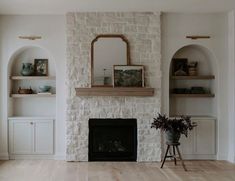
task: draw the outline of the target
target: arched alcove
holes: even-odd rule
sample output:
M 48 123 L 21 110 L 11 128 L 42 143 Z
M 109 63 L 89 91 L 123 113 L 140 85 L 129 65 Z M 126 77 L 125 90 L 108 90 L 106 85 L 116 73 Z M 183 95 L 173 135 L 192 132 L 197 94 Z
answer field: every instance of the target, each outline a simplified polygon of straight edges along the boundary
M 183 47 L 176 51 L 172 59 L 187 59 L 188 63 L 193 62 L 198 62 L 197 69 L 197 76 L 189 76 L 189 73 L 184 77 L 174 75 L 173 61 L 171 61 L 169 74 L 170 79 L 169 84 L 170 91 L 169 108 L 169 115 L 172 116 L 181 115 L 204 116 L 216 116 L 217 111 L 216 110 L 216 65 L 215 58 L 209 49 L 200 45 L 192 45 L 188 45 Z M 200 94 L 193 91 L 192 87 L 203 87 L 204 92 Z
M 28 117 L 28 116 L 32 117 L 55 116 L 56 112 L 56 101 L 55 97 L 56 93 L 56 68 L 54 60 L 50 53 L 46 50 L 40 47 L 34 46 L 27 46 L 18 49 L 14 52 L 10 58 L 8 65 L 8 77 L 9 77 L 8 81 L 7 92 L 9 93 L 8 104 L 8 117 Z M 30 63 L 34 64 L 34 59 L 48 59 L 48 75 L 43 77 L 37 76 L 21 76 L 22 63 Z M 44 86 L 42 85 L 47 85 L 51 86 L 51 95 L 44 95 L 38 94 L 40 91 L 39 86 Z M 34 93 L 33 95 L 27 94 L 18 94 L 18 88 L 20 87 L 26 89 L 31 87 Z

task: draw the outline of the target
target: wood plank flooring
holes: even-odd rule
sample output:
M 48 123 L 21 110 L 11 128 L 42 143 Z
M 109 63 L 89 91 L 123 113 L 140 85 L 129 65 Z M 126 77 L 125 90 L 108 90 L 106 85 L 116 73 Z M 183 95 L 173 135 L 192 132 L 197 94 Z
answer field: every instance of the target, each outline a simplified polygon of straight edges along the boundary
M 235 181 L 235 165 L 224 161 L 185 161 L 186 166 L 189 171 L 185 172 L 180 164 L 174 166 L 173 162 L 166 162 L 163 169 L 160 169 L 160 163 L 148 163 L 126 162 L 71 162 L 48 160 L 13 160 L 9 161 L 0 161 L 0 181 Z

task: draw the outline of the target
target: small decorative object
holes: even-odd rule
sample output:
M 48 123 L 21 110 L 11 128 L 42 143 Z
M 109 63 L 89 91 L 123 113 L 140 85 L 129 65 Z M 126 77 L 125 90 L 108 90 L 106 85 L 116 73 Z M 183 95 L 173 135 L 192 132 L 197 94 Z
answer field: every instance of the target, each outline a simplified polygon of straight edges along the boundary
M 32 91 L 31 87 L 28 89 L 23 89 L 20 87 L 19 86 L 18 93 L 21 94 L 33 94 L 33 89 Z
M 114 65 L 113 70 L 113 77 L 114 87 L 144 87 L 144 66 L 142 65 Z
M 191 87 L 191 93 L 194 94 L 205 94 L 206 92 L 206 90 L 202 87 Z
M 154 128 L 159 129 L 165 132 L 166 137 L 166 141 L 169 143 L 178 143 L 178 142 L 182 133 L 184 135 L 187 137 L 188 135 L 188 131 L 192 130 L 197 124 L 194 122 L 192 122 L 190 117 L 188 116 L 182 116 L 179 118 L 173 118 L 171 119 L 167 117 L 164 115 L 158 114 L 158 118 L 154 118 L 154 122 L 152 124 L 151 128 Z
M 104 78 L 103 82 L 104 80 L 103 84 L 106 85 L 110 85 L 111 83 L 111 77 L 107 76 L 106 75 L 106 70 L 108 69 L 103 69 L 104 73 Z
M 35 75 L 38 76 L 47 76 L 48 74 L 48 59 L 35 59 L 34 61 L 35 71 Z
M 34 71 L 34 69 L 32 63 L 23 63 L 22 66 L 21 75 L 26 76 L 28 76 L 33 75 Z
M 188 89 L 186 88 L 174 88 L 173 91 L 173 93 L 178 94 L 184 94 L 188 93 Z
M 43 86 L 39 86 L 40 91 L 43 92 L 49 92 L 51 88 L 51 86 L 45 85 Z
M 198 62 L 190 62 L 188 65 L 188 71 L 190 76 L 196 76 L 197 74 L 197 68 Z
M 175 58 L 172 60 L 173 62 L 172 72 L 174 76 L 187 76 L 188 74 L 188 68 L 187 63 L 188 65 L 188 59 L 186 58 Z

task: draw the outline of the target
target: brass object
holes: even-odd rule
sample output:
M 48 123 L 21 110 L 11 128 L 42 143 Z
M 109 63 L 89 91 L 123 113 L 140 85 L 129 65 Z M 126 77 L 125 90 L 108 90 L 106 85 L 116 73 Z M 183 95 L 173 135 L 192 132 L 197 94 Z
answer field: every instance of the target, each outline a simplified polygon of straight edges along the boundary
M 21 39 L 33 40 L 42 39 L 42 37 L 40 36 L 19 36 L 20 40 Z
M 23 89 L 20 87 L 19 86 L 18 93 L 21 94 L 33 94 L 33 89 L 32 91 L 31 87 L 28 89 Z
M 194 40 L 199 39 L 208 39 L 211 37 L 209 36 L 196 35 L 192 35 L 190 36 L 186 36 L 186 38 Z

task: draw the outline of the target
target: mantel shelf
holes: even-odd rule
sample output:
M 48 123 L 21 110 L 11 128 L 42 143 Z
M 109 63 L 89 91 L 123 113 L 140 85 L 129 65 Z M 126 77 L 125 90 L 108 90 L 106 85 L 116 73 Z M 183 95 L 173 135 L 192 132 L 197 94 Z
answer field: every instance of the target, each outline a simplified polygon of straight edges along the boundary
M 76 95 L 79 96 L 153 96 L 154 94 L 154 88 L 123 88 L 105 87 L 94 87 L 90 88 L 75 88 L 76 90 Z
M 57 78 L 54 76 L 11 76 L 10 79 L 13 80 L 54 80 Z
M 206 80 L 215 79 L 215 76 L 213 75 L 200 75 L 196 76 L 171 76 L 171 79 L 176 80 Z
M 213 94 L 171 94 L 171 96 L 176 97 L 196 97 L 194 98 L 203 97 L 201 98 L 205 97 L 206 99 L 206 97 L 211 98 L 216 96 Z

